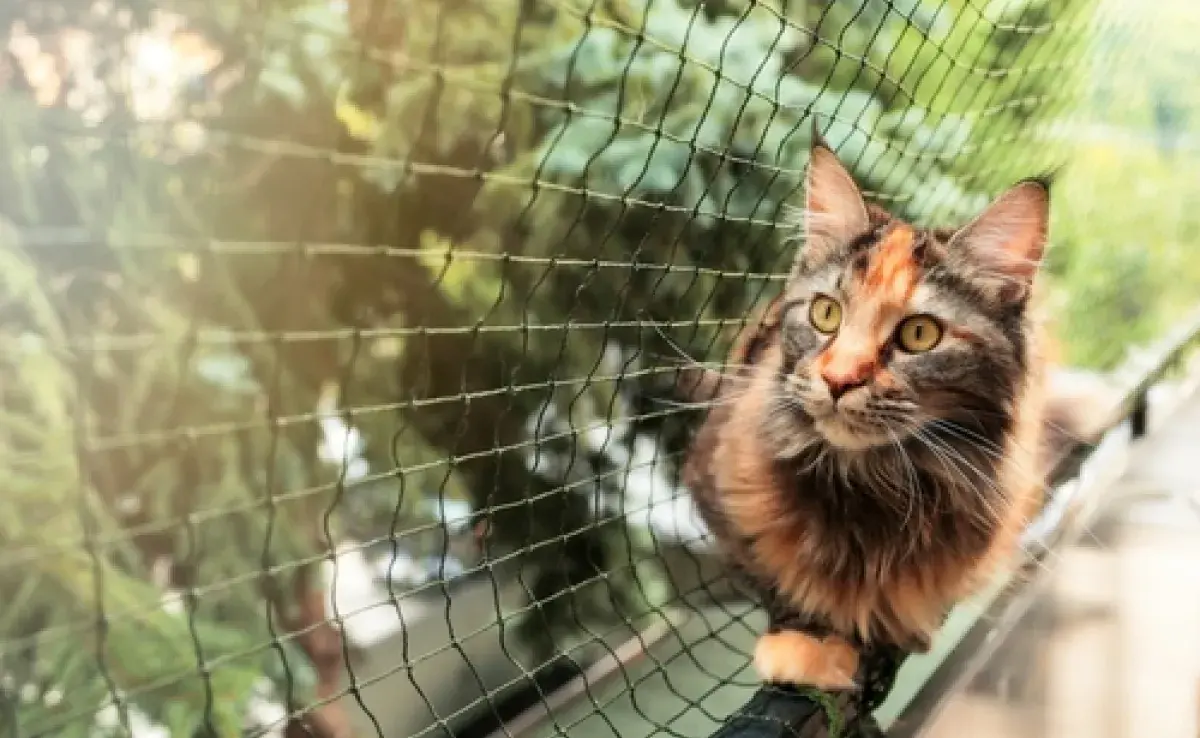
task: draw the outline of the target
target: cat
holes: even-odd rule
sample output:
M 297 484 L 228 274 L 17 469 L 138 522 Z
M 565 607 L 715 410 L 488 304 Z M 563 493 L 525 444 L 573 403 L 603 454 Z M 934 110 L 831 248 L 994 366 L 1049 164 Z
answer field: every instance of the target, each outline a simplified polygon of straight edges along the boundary
M 1046 402 L 1044 341 L 1031 310 L 1031 297 L 1049 233 L 1049 180 L 1027 179 L 1012 186 L 960 229 L 921 229 L 868 202 L 848 170 L 814 129 L 806 180 L 801 247 L 781 292 L 736 340 L 719 384 L 704 389 L 714 397 L 683 464 L 682 476 L 704 521 L 733 566 L 764 601 L 769 625 L 754 649 L 754 665 L 763 681 L 847 691 L 858 686 L 862 651 L 877 645 L 910 653 L 927 651 L 947 611 L 1007 563 L 1016 561 L 1022 529 L 1041 503 L 1049 456 L 1045 428 L 1057 428 Z

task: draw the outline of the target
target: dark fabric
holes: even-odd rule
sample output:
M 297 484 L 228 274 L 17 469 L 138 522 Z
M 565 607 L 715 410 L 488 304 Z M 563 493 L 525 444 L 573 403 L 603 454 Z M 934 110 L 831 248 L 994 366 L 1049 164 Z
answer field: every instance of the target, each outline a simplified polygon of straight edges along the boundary
M 897 672 L 908 654 L 899 648 L 883 645 L 871 645 L 862 649 L 857 681 L 861 688 L 859 696 L 860 712 L 871 713 L 884 702 L 894 685 Z
M 821 735 L 810 731 L 825 719 L 822 706 L 803 691 L 790 687 L 769 685 L 758 690 L 749 702 L 728 719 L 711 738 L 797 738 L 803 735 Z
M 841 725 L 840 738 L 882 738 L 884 734 L 871 715 L 885 700 L 893 687 L 897 673 L 908 653 L 891 646 L 872 645 L 863 647 L 857 680 L 862 688 L 851 693 L 826 693 L 819 698 L 813 690 L 783 685 L 765 685 L 740 709 L 728 718 L 711 738 L 830 738 L 831 721 L 826 707 L 837 713 L 833 721 Z

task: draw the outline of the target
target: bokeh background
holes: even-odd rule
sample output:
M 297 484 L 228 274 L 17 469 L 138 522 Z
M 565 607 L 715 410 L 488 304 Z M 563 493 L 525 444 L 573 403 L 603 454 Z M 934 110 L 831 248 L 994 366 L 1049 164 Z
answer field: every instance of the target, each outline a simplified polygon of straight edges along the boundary
M 717 361 L 753 306 L 776 290 L 793 254 L 811 116 L 874 198 L 901 216 L 931 224 L 960 220 L 1014 179 L 1055 170 L 1053 241 L 1045 270 L 1046 304 L 1065 366 L 1102 374 L 1171 326 L 1195 300 L 1200 279 L 1194 39 L 1200 7 L 1185 0 L 499 0 L 28 0 L 0 7 L 0 735 L 279 736 L 303 722 L 324 738 L 374 731 L 402 737 L 498 709 L 500 693 L 560 669 L 582 669 L 611 651 L 612 637 L 667 618 L 664 609 L 717 586 L 703 576 L 686 585 L 680 567 L 703 570 L 708 544 L 675 473 L 699 411 L 675 390 L 681 367 Z M 362 682 L 398 678 L 414 696 L 407 723 L 346 717 L 364 704 L 352 665 L 369 650 L 389 667 Z M 452 626 L 430 641 L 413 634 L 430 618 Z M 453 628 L 470 592 L 481 593 L 464 630 Z M 420 663 L 456 684 L 425 688 Z

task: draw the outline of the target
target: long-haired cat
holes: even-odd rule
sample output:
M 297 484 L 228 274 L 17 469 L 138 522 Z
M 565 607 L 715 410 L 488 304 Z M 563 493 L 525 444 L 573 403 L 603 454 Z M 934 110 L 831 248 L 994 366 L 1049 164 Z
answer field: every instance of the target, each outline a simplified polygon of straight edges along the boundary
M 1049 187 L 1040 180 L 1020 181 L 959 230 L 918 229 L 868 202 L 831 149 L 815 133 L 807 175 L 803 243 L 783 291 L 736 341 L 726 378 L 692 447 L 683 475 L 707 524 L 730 558 L 765 600 L 770 625 L 755 647 L 754 662 L 764 680 L 834 689 L 853 688 L 863 647 L 878 644 L 910 652 L 926 650 L 948 609 L 1016 555 L 1022 528 L 1041 500 L 1045 472 L 1043 366 L 1038 337 L 1028 313 L 1033 282 L 1048 237 Z

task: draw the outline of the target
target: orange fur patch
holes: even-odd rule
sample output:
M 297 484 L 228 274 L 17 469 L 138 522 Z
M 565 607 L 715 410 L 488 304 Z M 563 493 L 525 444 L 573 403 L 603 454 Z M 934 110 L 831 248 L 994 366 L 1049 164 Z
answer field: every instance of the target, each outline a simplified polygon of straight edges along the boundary
M 881 369 L 876 374 L 874 378 L 877 385 L 886 389 L 894 389 L 898 387 L 899 383 L 893 373 L 886 369 Z
M 916 287 L 918 272 L 913 250 L 915 238 L 915 233 L 911 227 L 905 224 L 901 224 L 892 229 L 876 247 L 864 277 L 864 286 L 882 304 L 890 307 L 901 306 L 907 303 Z
M 819 639 L 797 631 L 785 631 L 764 634 L 755 647 L 754 660 L 755 667 L 763 681 L 779 684 L 783 683 L 801 686 L 811 686 L 826 690 L 851 689 L 855 687 L 854 677 L 858 669 L 859 653 L 848 643 L 837 635 Z
M 903 313 L 918 284 L 918 268 L 914 258 L 915 233 L 910 226 L 902 224 L 893 228 L 875 248 L 864 275 L 856 313 L 869 315 L 871 319 L 855 327 L 847 326 L 818 358 L 814 368 L 829 381 L 852 384 L 865 381 L 878 371 L 878 360 L 882 348 L 888 341 L 895 322 Z

